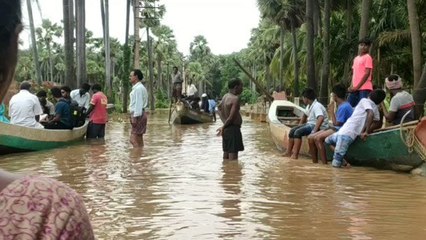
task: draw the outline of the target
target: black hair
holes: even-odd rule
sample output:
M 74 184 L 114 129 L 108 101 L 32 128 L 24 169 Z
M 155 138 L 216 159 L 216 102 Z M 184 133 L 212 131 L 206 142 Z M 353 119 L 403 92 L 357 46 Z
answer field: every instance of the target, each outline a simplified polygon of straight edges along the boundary
M 60 98 L 62 97 L 61 93 L 61 89 L 57 87 L 54 87 L 50 89 L 50 91 L 53 97 L 56 98 Z
M 372 42 L 370 38 L 366 37 L 363 38 L 358 41 L 359 44 L 363 43 L 368 46 L 371 46 Z
M 133 72 L 134 76 L 138 76 L 137 77 L 139 81 L 143 80 L 144 77 L 142 72 L 140 72 L 142 71 L 138 69 L 134 69 Z
M 36 96 L 40 98 L 41 97 L 47 97 L 47 95 L 46 91 L 42 89 L 43 90 L 38 91 L 36 95 Z
M 347 90 L 344 85 L 340 84 L 337 84 L 333 86 L 332 91 L 337 97 L 341 99 L 345 99 L 346 95 L 346 90 Z
M 87 83 L 82 83 L 80 88 L 86 91 L 87 92 L 90 90 L 91 86 Z
M 173 69 L 177 69 L 178 71 L 178 67 L 177 66 L 173 66 Z
M 92 87 L 92 90 L 101 91 L 102 89 L 101 85 L 96 83 L 96 85 L 95 83 Z
M 31 88 L 31 83 L 27 81 L 25 81 L 20 84 L 20 89 L 23 90 L 30 90 Z
M 377 89 L 373 90 L 369 95 L 369 98 L 377 105 L 381 103 L 385 98 L 386 97 L 386 93 L 381 89 Z
M 9 45 L 10 38 L 14 33 L 16 28 L 21 22 L 22 13 L 21 12 L 21 0 L 0 0 L 0 47 L 1 45 L 0 52 L 1 56 L 3 56 L 3 52 Z
M 387 77 L 388 81 L 397 81 L 400 77 L 400 76 L 396 74 L 392 74 Z
M 228 82 L 228 89 L 233 89 L 237 86 L 242 85 L 242 80 L 238 78 L 236 78 L 232 79 L 232 80 Z
M 303 92 L 302 91 L 302 96 L 310 100 L 314 100 L 316 99 L 316 95 L 315 91 L 311 88 L 305 88 Z
M 70 87 L 67 86 L 63 86 L 59 89 L 64 91 L 66 91 L 64 92 L 70 93 L 71 91 Z

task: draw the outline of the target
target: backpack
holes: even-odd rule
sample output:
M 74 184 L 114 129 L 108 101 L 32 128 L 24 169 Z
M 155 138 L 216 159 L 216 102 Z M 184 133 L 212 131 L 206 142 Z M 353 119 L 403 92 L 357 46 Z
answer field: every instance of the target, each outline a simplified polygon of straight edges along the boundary
M 72 126 L 75 127 L 79 127 L 84 125 L 85 120 L 85 116 L 83 112 L 83 108 L 77 105 L 79 104 L 75 101 L 71 101 L 70 106 L 70 110 L 72 118 Z

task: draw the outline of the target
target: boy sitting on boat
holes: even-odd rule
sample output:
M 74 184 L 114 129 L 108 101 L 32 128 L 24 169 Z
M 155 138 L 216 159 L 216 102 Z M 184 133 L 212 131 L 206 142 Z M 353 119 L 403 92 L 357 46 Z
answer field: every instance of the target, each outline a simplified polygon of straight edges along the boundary
M 298 126 L 292 128 L 289 133 L 289 137 L 288 144 L 286 152 L 283 156 L 290 157 L 290 155 L 292 159 L 297 159 L 300 151 L 302 141 L 302 137 L 314 133 L 318 132 L 320 130 L 328 128 L 328 115 L 326 110 L 324 106 L 316 100 L 316 94 L 314 90 L 310 88 L 306 88 L 302 94 L 303 102 L 307 105 L 305 114 L 302 117 Z
M 367 138 L 368 134 L 380 126 L 380 113 L 377 105 L 378 105 L 384 101 L 386 95 L 384 91 L 380 89 L 375 89 L 370 93 L 368 98 L 362 98 L 355 108 L 351 116 L 341 128 L 335 133 L 325 139 L 326 144 L 334 146 L 334 152 L 332 164 L 333 167 L 342 167 L 344 164 L 344 157 L 350 145 L 359 135 L 364 140 Z

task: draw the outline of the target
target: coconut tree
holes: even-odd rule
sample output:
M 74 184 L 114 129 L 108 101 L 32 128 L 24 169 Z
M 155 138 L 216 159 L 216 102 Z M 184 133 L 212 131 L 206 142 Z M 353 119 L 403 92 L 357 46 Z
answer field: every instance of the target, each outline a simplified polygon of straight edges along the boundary
M 41 69 L 40 69 L 38 53 L 36 40 L 34 22 L 32 10 L 31 0 L 27 0 L 27 7 L 30 25 L 30 30 L 32 42 L 32 47 L 34 59 L 34 64 L 36 71 L 36 79 L 39 85 L 40 85 L 42 81 L 41 74 Z
M 317 84 L 315 74 L 316 76 L 315 68 L 315 64 L 314 43 L 314 37 L 315 39 L 314 32 L 313 18 L 314 10 L 314 0 L 306 0 L 306 28 L 307 36 L 306 40 L 307 62 L 307 70 L 308 86 L 313 89 L 317 91 Z
M 359 39 L 361 39 L 367 37 L 369 21 L 370 21 L 369 16 L 372 0 L 362 0 L 361 11 L 361 17 L 359 35 Z
M 65 85 L 72 87 L 76 86 L 75 80 L 74 59 L 74 49 L 73 45 L 74 39 L 74 0 L 63 0 L 63 13 L 64 35 L 65 61 Z
M 126 19 L 125 38 L 125 42 L 123 48 L 123 65 L 122 78 L 123 94 L 122 99 L 123 97 L 123 107 L 122 109 L 123 113 L 127 113 L 128 98 L 129 86 L 129 82 L 127 79 L 127 75 L 130 69 L 130 48 L 128 43 L 129 41 L 129 29 L 130 11 L 131 1 L 133 0 L 126 0 Z
M 320 99 L 323 104 L 326 104 L 326 102 L 328 94 L 328 85 L 330 73 L 330 31 L 331 9 L 331 5 L 332 1 L 330 0 L 324 0 L 324 13 L 323 36 L 323 61 L 320 90 Z
M 161 26 L 155 27 L 152 30 L 154 35 L 158 38 L 155 44 L 155 54 L 157 62 L 158 80 L 158 88 L 162 90 L 163 90 L 163 61 L 166 59 L 171 57 L 173 51 L 176 50 L 176 42 L 174 38 L 173 32 L 169 27 L 164 25 L 159 25 Z
M 195 36 L 194 40 L 190 43 L 190 61 L 197 61 L 201 64 L 202 68 L 203 66 L 204 74 L 206 74 L 209 61 L 209 59 L 211 56 L 211 51 L 207 41 L 205 37 L 201 35 L 197 35 L 199 36 Z M 204 81 L 199 81 L 199 91 L 206 91 Z
M 77 87 L 84 81 L 86 81 L 87 77 L 86 56 L 86 45 L 85 14 L 85 0 L 75 0 L 76 12 L 76 38 L 77 72 Z

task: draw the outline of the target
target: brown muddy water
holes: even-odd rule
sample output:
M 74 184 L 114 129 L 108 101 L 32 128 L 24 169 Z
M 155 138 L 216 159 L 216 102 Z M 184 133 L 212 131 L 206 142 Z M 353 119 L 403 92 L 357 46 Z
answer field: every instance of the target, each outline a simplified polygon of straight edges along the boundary
M 214 136 L 219 123 L 185 126 L 168 126 L 166 113 L 157 113 L 150 116 L 148 130 L 145 139 L 146 147 L 142 150 L 132 149 L 129 143 L 129 124 L 112 122 L 108 126 L 105 142 L 83 143 L 64 148 L 41 152 L 1 156 L 0 167 L 11 171 L 40 173 L 58 179 L 68 184 L 83 196 L 91 218 L 97 239 L 358 239 L 426 239 L 426 178 L 366 168 L 337 169 L 312 163 L 307 159 L 292 160 L 281 157 L 270 139 L 267 124 L 252 122 L 246 118 L 242 130 L 246 150 L 241 154 L 239 162 L 222 162 L 221 138 Z

